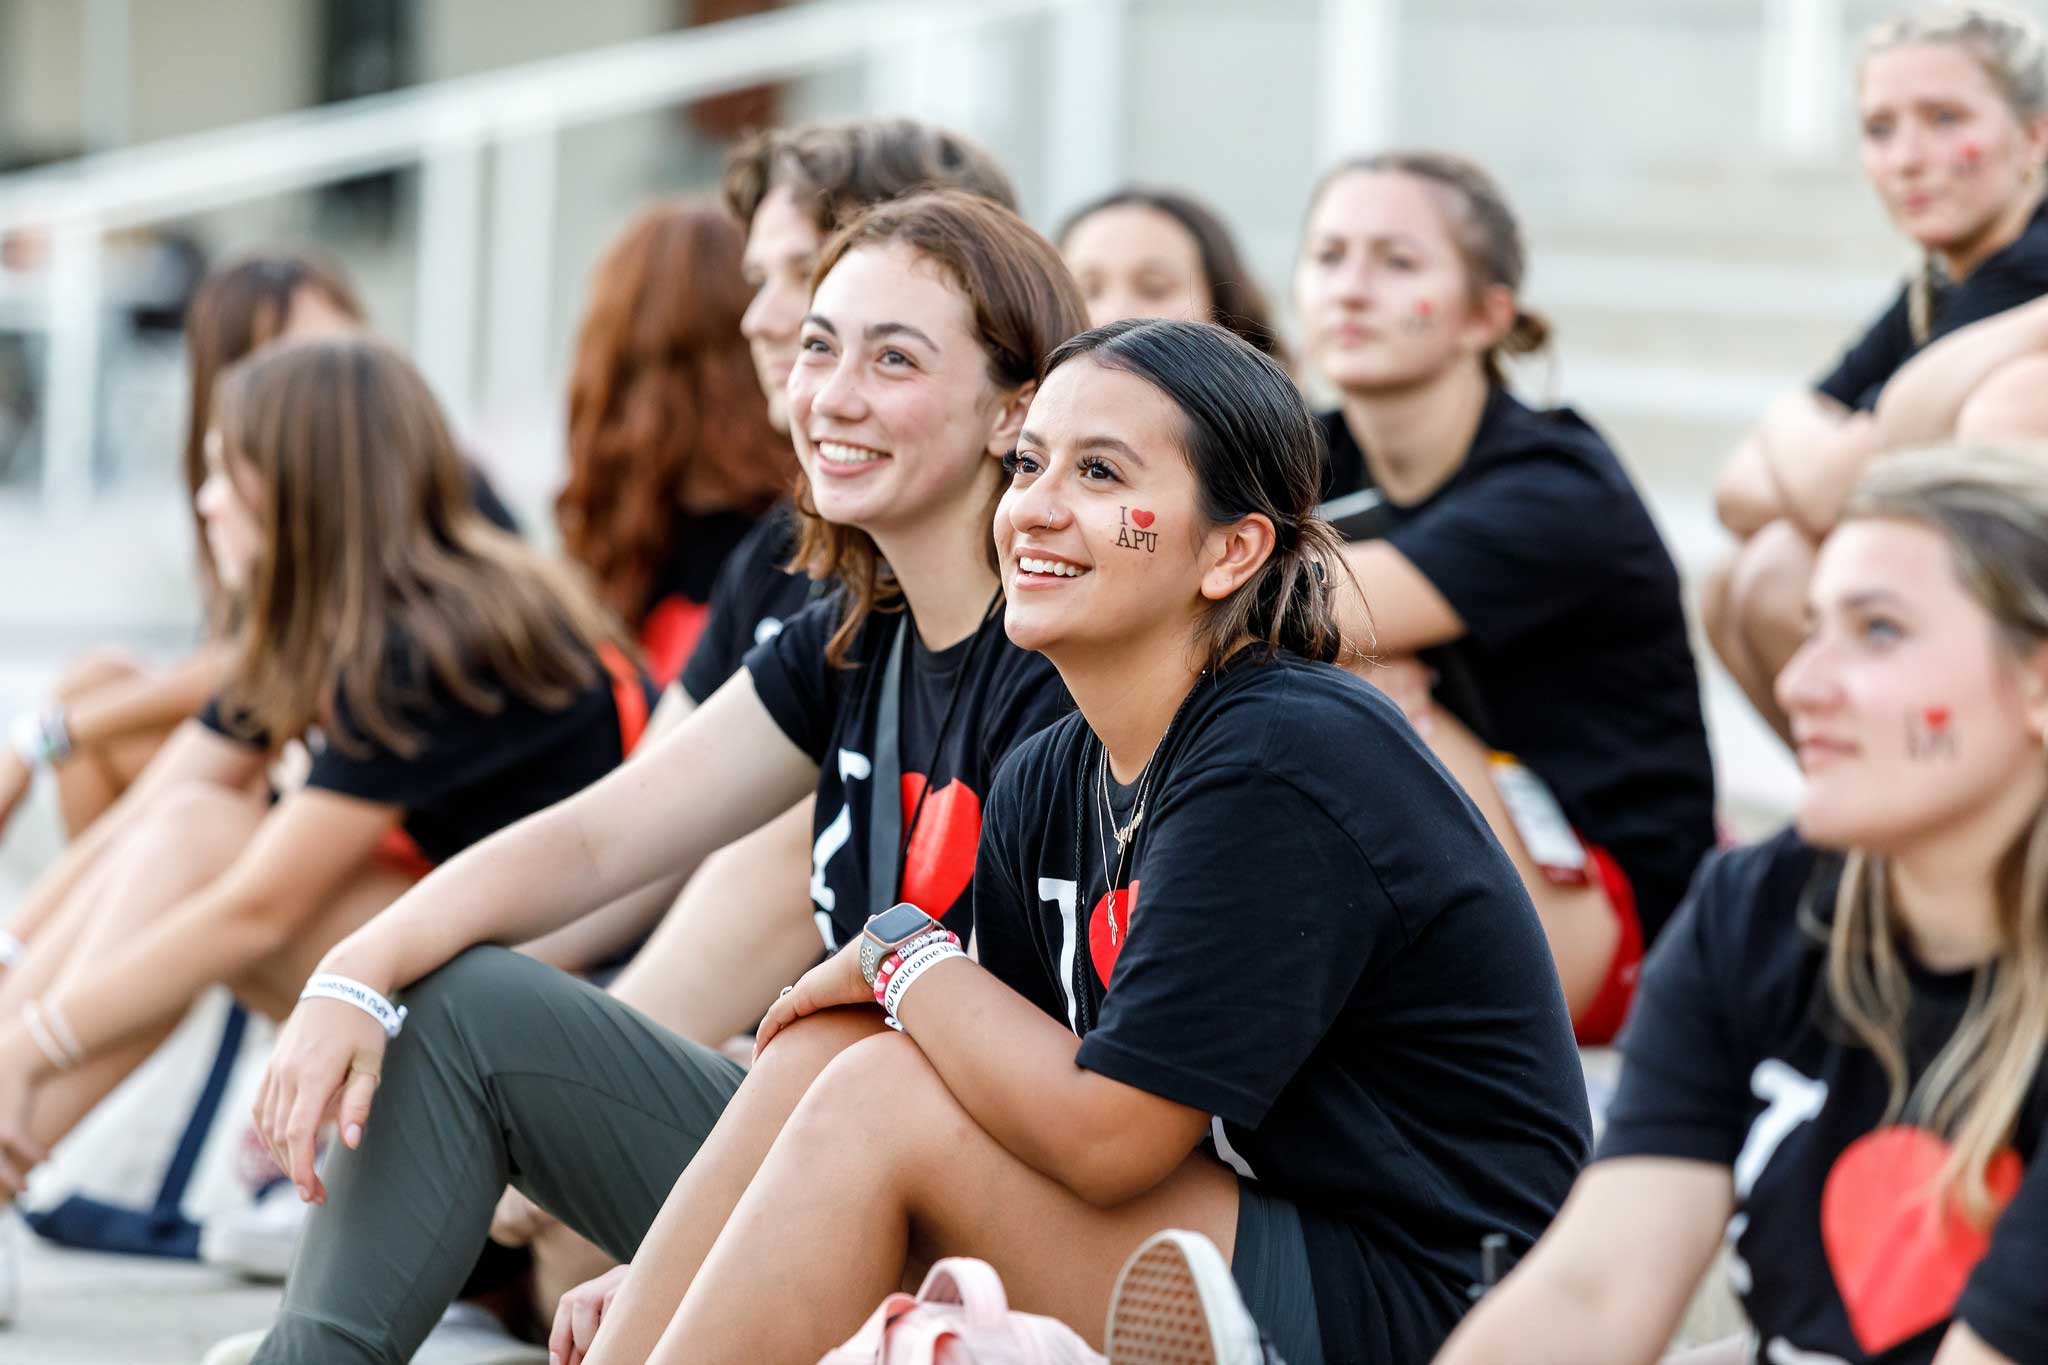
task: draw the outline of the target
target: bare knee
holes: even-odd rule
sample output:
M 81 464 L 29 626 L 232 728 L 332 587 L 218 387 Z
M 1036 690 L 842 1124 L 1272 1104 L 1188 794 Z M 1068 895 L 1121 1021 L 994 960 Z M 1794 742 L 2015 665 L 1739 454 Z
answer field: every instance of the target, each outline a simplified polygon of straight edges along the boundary
M 1709 569 L 1701 582 L 1700 601 L 1700 616 L 1702 627 L 1707 637 L 1718 645 L 1728 637 L 1735 625 L 1732 590 L 1737 560 L 1741 552 L 1739 546 L 1726 554 Z
M 972 1123 L 914 1041 L 886 1028 L 840 1047 L 811 1082 L 791 1119 L 788 1131 L 823 1138 L 828 1146 L 872 1126 L 891 1135 L 890 1140 L 918 1153 L 960 1151 Z
M 54 689 L 55 700 L 66 705 L 73 704 L 92 691 L 110 684 L 134 678 L 143 671 L 131 657 L 115 649 L 106 648 L 91 651 L 73 660 L 64 668 Z
M 2016 358 L 1992 371 L 1972 392 L 1957 415 L 1956 437 L 1964 441 L 2048 440 L 2048 354 L 2037 353 Z
M 1807 588 L 1817 550 L 1805 533 L 1788 521 L 1779 520 L 1768 525 L 1751 538 L 1734 557 L 1727 593 L 1733 619 L 1753 638 L 1759 632 L 1800 631 Z

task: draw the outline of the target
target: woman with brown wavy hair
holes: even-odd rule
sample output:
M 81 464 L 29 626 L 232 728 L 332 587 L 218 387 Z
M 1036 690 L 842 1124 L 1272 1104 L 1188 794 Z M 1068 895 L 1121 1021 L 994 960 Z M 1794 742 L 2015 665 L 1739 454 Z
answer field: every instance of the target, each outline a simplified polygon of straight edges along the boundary
M 596 269 L 579 335 L 569 391 L 569 478 L 555 505 L 567 553 L 592 571 L 606 604 L 635 627 L 653 675 L 663 685 L 676 678 L 704 626 L 714 581 L 726 557 L 776 499 L 788 493 L 797 467 L 787 440 L 772 427 L 739 323 L 752 295 L 740 271 L 744 231 L 722 207 L 704 200 L 670 199 L 647 207 L 614 239 Z
M 630 1258 L 676 1177 L 746 1074 L 726 1056 L 676 1037 L 616 999 L 527 957 L 485 945 L 525 942 L 651 883 L 680 875 L 814 793 L 810 872 L 818 935 L 829 949 L 854 940 L 875 910 L 908 899 L 970 936 L 983 798 L 1007 753 L 1071 706 L 1049 663 L 1007 639 L 989 528 L 1040 363 L 1084 322 L 1080 296 L 1053 247 L 1006 208 L 951 190 L 878 205 L 844 228 L 823 249 L 788 391 L 791 432 L 808 481 L 803 530 L 806 566 L 843 584 L 752 651 L 742 672 L 613 777 L 449 864 L 332 951 L 322 969 L 356 981 L 372 1005 L 401 989 L 412 1015 L 398 1044 L 364 1012 L 337 1001 L 307 1001 L 287 1026 L 258 1102 L 259 1124 L 314 1210 L 262 1360 L 408 1358 L 460 1287 L 507 1180 L 619 1259 Z M 787 912 L 783 904 L 735 896 L 696 924 L 693 939 L 705 956 L 730 955 Z M 338 1111 L 345 1141 L 319 1176 L 312 1170 L 311 1133 L 327 1112 Z M 376 1086 L 375 1136 L 363 1139 Z
M 338 265 L 304 249 L 272 249 L 239 258 L 208 273 L 193 297 L 184 328 L 190 384 L 183 473 L 193 504 L 196 550 L 208 640 L 186 658 L 159 668 L 144 667 L 120 651 L 94 651 L 65 670 L 46 709 L 16 722 L 13 746 L 0 748 L 0 832 L 41 769 L 54 775 L 62 826 L 74 842 L 42 875 L 0 935 L 0 970 L 17 957 L 59 902 L 90 876 L 110 841 L 146 808 L 161 784 L 150 767 L 169 741 L 224 684 L 232 655 L 226 641 L 234 595 L 222 591 L 196 499 L 205 478 L 204 446 L 218 380 L 231 365 L 276 343 L 357 333 L 366 323 L 354 289 Z M 475 504 L 493 523 L 509 531 L 517 525 L 480 471 L 471 466 L 468 475 Z
M 27 792 L 36 773 L 47 768 L 56 782 L 60 819 L 66 834 L 76 840 L 135 783 L 170 733 L 196 712 L 224 678 L 226 650 L 213 643 L 171 666 L 151 670 L 119 650 L 94 650 L 65 669 L 45 710 L 16 722 L 13 745 L 0 749 L 0 831 Z M 216 379 L 225 367 L 277 340 L 343 332 L 362 325 L 362 312 L 352 288 L 338 268 L 308 252 L 278 250 L 244 257 L 208 273 L 193 294 L 184 331 L 190 384 L 182 470 L 188 495 L 195 498 L 204 479 L 203 444 Z M 200 579 L 211 634 L 217 634 L 220 599 L 212 560 L 196 508 L 193 513 Z M 0 933 L 0 968 L 18 948 L 14 940 Z M 24 935 L 27 927 L 17 921 L 12 932 Z
M 207 477 L 196 500 L 234 625 L 227 684 L 199 719 L 184 723 L 159 760 L 163 795 L 108 848 L 103 875 L 67 896 L 0 985 L 0 1202 L 17 1194 L 29 1166 L 152 1051 L 206 986 L 225 983 L 252 1006 L 280 1018 L 291 1009 L 321 952 L 400 894 L 420 874 L 378 854 L 397 832 L 428 862 L 439 861 L 616 767 L 644 724 L 653 690 L 620 654 L 618 626 L 561 565 L 548 562 L 477 512 L 467 471 L 428 387 L 397 351 L 364 338 L 282 345 L 246 361 L 221 378 L 206 441 Z M 304 786 L 271 801 L 251 790 L 282 742 L 303 736 L 313 756 Z

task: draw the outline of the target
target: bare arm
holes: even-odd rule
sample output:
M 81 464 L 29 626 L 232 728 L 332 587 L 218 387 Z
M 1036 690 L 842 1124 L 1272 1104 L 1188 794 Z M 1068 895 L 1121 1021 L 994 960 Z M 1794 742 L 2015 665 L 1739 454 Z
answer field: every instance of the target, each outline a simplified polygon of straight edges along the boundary
M 1774 520 L 1789 519 L 1816 539 L 1830 528 L 1866 459 L 1878 447 L 1876 430 L 1868 414 L 1853 413 L 1818 392 L 1799 389 L 1774 402 L 1759 425 L 1741 441 L 1716 482 L 1715 497 L 1716 515 L 1731 532 L 1746 538 Z
M 959 955 L 929 967 L 899 1005 L 898 1018 L 967 1113 L 1012 1155 L 1097 1207 L 1113 1207 L 1154 1188 L 1183 1163 L 1209 1129 L 1210 1115 L 1082 1068 L 1076 1062 L 1081 1040 L 977 963 Z M 808 973 L 771 1007 L 760 1028 L 758 1050 L 765 1051 L 782 1029 L 800 1017 L 841 1006 L 873 1002 L 873 993 L 859 974 L 857 940 Z
M 1880 449 L 1891 450 L 1941 440 L 1952 435 L 1964 404 L 1974 390 L 1998 367 L 2022 356 L 2048 350 L 2048 296 L 1958 329 L 1925 348 L 1897 372 L 1884 388 L 1875 412 Z
M 568 972 L 587 972 L 653 930 L 684 887 L 688 877 L 679 874 L 647 885 L 573 922 L 522 945 L 520 951 Z M 677 728 L 696 708 L 692 700 L 679 684 L 672 684 L 662 692 L 641 742 L 629 759 L 648 753 L 653 741 Z
M 1437 1365 L 1484 1365 L 1509 1360 L 1535 1365 L 1648 1365 L 1663 1354 L 1717 1248 L 1733 1206 L 1732 1176 L 1728 1167 L 1693 1161 L 1658 1158 L 1624 1158 L 1595 1163 L 1581 1175 L 1562 1211 L 1525 1260 L 1471 1312 L 1437 1358 Z
M 171 907 L 118 954 L 80 970 L 45 999 L 67 1018 L 86 1057 L 94 1056 L 178 1018 L 207 985 L 232 979 L 280 949 L 368 859 L 380 840 L 399 818 L 398 809 L 310 788 L 285 799 L 261 823 L 243 854 L 218 878 Z
M 185 782 L 211 782 L 234 788 L 246 787 L 262 771 L 263 755 L 257 750 L 224 738 L 192 720 L 175 730 L 130 789 L 88 831 L 68 846 L 34 884 L 7 928 L 23 940 L 32 940 L 83 876 L 147 808 L 157 792 Z
M 1433 584 L 1402 552 L 1383 540 L 1354 542 L 1345 546 L 1342 556 L 1358 586 L 1340 584 L 1335 595 L 1340 624 L 1350 646 L 1376 657 L 1403 656 L 1462 637 L 1467 625 Z
M 196 715 L 224 684 L 232 662 L 233 646 L 213 641 L 178 663 L 96 689 L 88 698 L 66 709 L 66 724 L 75 748 L 115 742 L 136 733 L 164 730 Z
M 536 939 L 614 900 L 658 882 L 686 878 L 706 855 L 782 813 L 816 784 L 817 767 L 785 737 L 755 695 L 750 675 L 742 672 L 673 730 L 645 743 L 644 752 L 580 793 L 495 834 L 441 867 L 329 954 L 322 966 L 388 994 L 419 979 L 471 946 L 482 943 L 519 943 Z
M 1932 1365 L 2014 1365 L 2012 1359 L 1988 1345 L 1964 1323 L 1954 1322 L 1943 1336 L 1941 1344 Z

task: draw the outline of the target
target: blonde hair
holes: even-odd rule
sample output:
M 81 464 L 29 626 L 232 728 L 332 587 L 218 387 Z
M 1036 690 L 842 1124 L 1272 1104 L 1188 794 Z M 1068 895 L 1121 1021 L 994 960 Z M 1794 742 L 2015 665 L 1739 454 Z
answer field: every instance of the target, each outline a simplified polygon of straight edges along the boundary
M 1828 939 L 1827 986 L 1832 1005 L 1855 1037 L 1873 1052 L 1891 1084 L 1886 1123 L 1911 1105 L 1922 1120 L 1951 1140 L 1952 1150 L 1932 1189 L 1982 1227 L 1998 1212 L 1988 1181 L 1989 1167 L 2008 1142 L 2048 1046 L 2048 802 L 1998 861 L 1996 872 L 1998 951 L 1992 963 L 1977 972 L 1963 1019 L 1916 1085 L 1910 1085 L 1905 1043 L 1911 991 L 1896 937 L 1885 859 L 1853 850 L 1846 859 Z M 2023 659 L 2048 640 L 2048 458 L 1973 445 L 1904 454 L 1873 464 L 1851 497 L 1843 518 L 1896 518 L 1925 525 L 1946 539 L 1958 580 L 1992 618 L 2011 656 Z
M 2033 18 L 2024 12 L 1994 4 L 1935 4 L 1880 23 L 1866 36 L 1859 66 L 1882 52 L 1909 45 L 1944 45 L 1958 48 L 1978 64 L 2017 120 L 2024 124 L 2048 113 L 2048 39 Z M 1915 344 L 1924 344 L 1931 332 L 1933 295 L 1941 276 L 1932 253 L 1925 253 L 1921 269 L 1908 288 L 1908 321 Z

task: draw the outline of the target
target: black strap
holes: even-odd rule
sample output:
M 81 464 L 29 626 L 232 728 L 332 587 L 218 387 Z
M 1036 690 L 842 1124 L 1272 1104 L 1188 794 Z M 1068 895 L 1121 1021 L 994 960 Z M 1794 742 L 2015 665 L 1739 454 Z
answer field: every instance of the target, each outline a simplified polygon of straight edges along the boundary
M 899 889 L 902 852 L 901 764 L 900 747 L 902 672 L 909 625 L 907 612 L 895 617 L 895 631 L 883 673 L 871 767 L 867 880 L 869 892 L 869 918 L 882 913 L 894 906 Z

